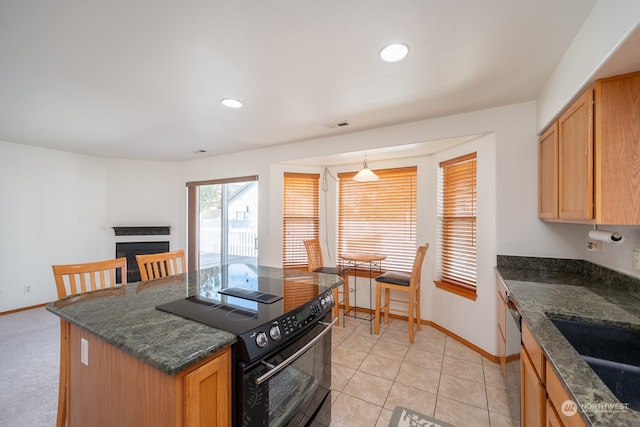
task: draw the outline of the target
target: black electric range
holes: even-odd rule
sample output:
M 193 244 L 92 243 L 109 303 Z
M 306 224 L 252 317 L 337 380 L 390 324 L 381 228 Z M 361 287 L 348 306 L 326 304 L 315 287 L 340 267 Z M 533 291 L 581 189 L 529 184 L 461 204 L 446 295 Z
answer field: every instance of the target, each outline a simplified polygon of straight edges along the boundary
M 237 335 L 239 339 L 235 357 L 239 360 L 250 362 L 257 360 L 276 350 L 300 332 L 309 324 L 323 317 L 335 305 L 331 288 L 322 283 L 317 274 L 298 271 L 291 271 L 248 264 L 228 264 L 201 270 L 196 273 L 189 274 L 187 281 L 187 297 L 157 306 L 157 309 L 181 316 Z

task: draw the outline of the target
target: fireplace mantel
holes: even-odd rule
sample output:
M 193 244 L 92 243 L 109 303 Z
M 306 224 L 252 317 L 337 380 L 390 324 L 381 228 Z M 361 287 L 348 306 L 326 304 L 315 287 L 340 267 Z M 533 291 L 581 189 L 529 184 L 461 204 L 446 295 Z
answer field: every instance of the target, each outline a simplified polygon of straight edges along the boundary
M 148 235 L 170 235 L 170 226 L 115 226 L 111 228 L 113 228 L 116 236 L 125 236 Z

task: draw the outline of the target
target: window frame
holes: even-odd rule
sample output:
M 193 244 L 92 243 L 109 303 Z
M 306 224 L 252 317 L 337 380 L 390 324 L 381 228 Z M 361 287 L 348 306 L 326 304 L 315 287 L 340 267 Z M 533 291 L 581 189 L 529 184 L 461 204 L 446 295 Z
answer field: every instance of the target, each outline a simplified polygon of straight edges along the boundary
M 477 151 L 440 162 L 438 172 L 438 217 L 440 250 L 439 255 L 439 278 L 435 282 L 436 287 L 475 301 L 477 297 L 477 280 L 478 276 L 477 253 Z M 455 186 L 460 191 L 456 191 L 451 186 Z

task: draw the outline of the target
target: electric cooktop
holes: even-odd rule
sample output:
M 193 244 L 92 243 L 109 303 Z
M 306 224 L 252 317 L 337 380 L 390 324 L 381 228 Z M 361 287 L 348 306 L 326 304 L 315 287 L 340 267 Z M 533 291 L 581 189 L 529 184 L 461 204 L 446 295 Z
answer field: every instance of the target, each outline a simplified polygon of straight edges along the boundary
M 195 273 L 189 273 L 187 280 L 187 297 L 157 306 L 156 308 L 167 312 L 239 335 L 265 324 L 313 300 L 326 290 L 325 286 L 319 285 L 317 277 L 311 273 L 301 272 L 290 272 L 280 269 L 244 264 L 228 264 L 201 270 Z

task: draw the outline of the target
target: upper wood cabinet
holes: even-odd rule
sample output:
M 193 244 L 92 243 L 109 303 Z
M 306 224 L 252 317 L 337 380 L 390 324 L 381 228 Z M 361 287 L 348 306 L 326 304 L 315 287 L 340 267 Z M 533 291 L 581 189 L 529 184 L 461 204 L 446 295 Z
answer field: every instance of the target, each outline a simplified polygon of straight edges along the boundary
M 593 89 L 588 89 L 558 118 L 558 177 L 559 186 L 558 191 L 558 215 L 560 219 L 575 220 L 593 220 Z
M 558 123 L 556 122 L 539 138 L 539 217 L 543 219 L 553 219 L 558 218 Z
M 640 224 L 640 204 L 638 200 L 640 193 L 640 72 L 598 80 L 595 86 L 595 202 L 596 222 L 604 224 Z
M 640 72 L 597 80 L 594 86 L 584 91 L 543 134 L 539 140 L 539 218 L 548 221 L 606 224 L 640 224 L 640 204 L 632 202 L 640 192 Z

